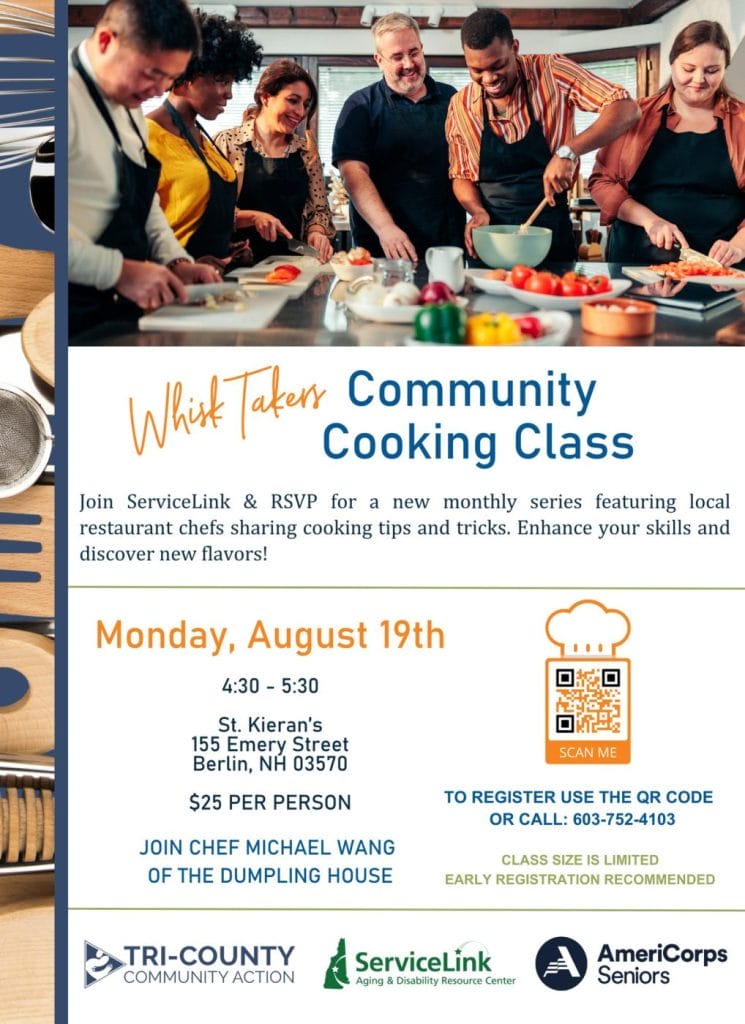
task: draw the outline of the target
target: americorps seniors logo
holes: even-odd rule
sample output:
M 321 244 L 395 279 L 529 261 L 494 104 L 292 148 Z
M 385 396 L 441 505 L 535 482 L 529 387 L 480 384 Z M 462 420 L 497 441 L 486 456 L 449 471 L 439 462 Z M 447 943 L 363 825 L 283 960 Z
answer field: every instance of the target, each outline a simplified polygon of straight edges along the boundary
M 587 956 L 582 946 L 574 939 L 564 936 L 559 936 L 546 941 L 540 948 L 536 957 L 536 971 L 542 983 L 553 990 L 564 991 L 574 988 L 584 979 L 587 969 Z

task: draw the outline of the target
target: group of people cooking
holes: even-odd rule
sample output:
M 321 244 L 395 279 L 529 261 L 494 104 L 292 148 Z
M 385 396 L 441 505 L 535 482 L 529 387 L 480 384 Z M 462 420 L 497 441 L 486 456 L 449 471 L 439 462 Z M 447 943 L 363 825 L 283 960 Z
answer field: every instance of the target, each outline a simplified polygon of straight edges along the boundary
M 599 149 L 588 187 L 609 230 L 607 259 L 637 263 L 670 262 L 679 247 L 695 248 L 730 266 L 745 260 L 745 105 L 729 94 L 724 82 L 731 46 L 719 23 L 699 20 L 679 32 L 670 51 L 670 81 L 659 93 L 635 103 L 621 87 L 607 82 L 562 55 L 522 55 L 507 18 L 499 10 L 483 8 L 465 18 L 460 35 L 471 82 L 459 92 L 428 75 L 417 23 L 405 14 L 388 14 L 373 24 L 374 57 L 383 77 L 347 98 L 336 126 L 332 154 L 349 194 L 352 240 L 374 254 L 418 260 L 430 245 L 463 245 L 473 255 L 471 232 L 477 225 L 522 223 L 545 196 L 547 204 L 535 223 L 552 229 L 551 261 L 572 261 L 576 255 L 567 201 L 581 155 Z M 317 147 L 308 124 L 319 102 L 316 84 L 304 68 L 291 60 L 275 60 L 259 76 L 252 103 L 238 126 L 212 136 L 205 125 L 223 113 L 235 83 L 248 80 L 261 65 L 261 49 L 245 26 L 217 15 L 193 14 L 184 0 L 109 0 L 91 36 L 71 53 L 69 101 L 70 337 L 108 321 L 135 320 L 143 310 L 186 298 L 185 284 L 217 282 L 229 268 L 288 251 L 286 241 L 297 238 L 315 247 L 322 262 L 330 259 L 335 234 Z M 591 127 L 575 135 L 574 111 L 598 113 Z M 163 102 L 145 118 L 140 105 L 165 94 Z

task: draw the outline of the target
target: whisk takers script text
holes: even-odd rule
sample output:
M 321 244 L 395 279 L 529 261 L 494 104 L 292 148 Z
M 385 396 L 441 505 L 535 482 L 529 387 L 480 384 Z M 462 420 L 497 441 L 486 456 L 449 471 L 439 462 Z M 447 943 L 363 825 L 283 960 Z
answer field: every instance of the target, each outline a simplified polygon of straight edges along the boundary
M 238 429 L 242 441 L 248 436 L 248 417 L 250 413 L 269 414 L 278 419 L 283 412 L 292 409 L 318 409 L 327 391 L 313 383 L 292 390 L 283 388 L 280 382 L 280 366 L 272 364 L 224 378 L 212 375 L 205 389 L 205 397 L 187 393 L 181 380 L 165 382 L 162 399 L 156 404 L 145 404 L 141 413 L 137 408 L 136 398 L 129 396 L 130 427 L 136 453 L 142 456 L 149 442 L 162 450 L 175 434 L 190 435 L 202 429 L 218 429 L 224 425 Z

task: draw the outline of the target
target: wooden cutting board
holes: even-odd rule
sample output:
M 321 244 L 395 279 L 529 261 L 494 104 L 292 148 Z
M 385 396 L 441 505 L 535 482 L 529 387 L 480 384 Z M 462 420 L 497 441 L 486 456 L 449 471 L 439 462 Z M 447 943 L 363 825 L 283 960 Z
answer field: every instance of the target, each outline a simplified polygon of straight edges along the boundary
M 50 293 L 31 312 L 26 319 L 21 330 L 21 342 L 24 353 L 34 373 L 50 386 L 54 388 L 55 314 L 54 293 Z
M 0 628 L 0 668 L 14 670 L 26 679 L 28 686 L 27 692 L 13 704 L 0 703 L 0 752 L 24 755 L 49 753 L 55 746 L 54 722 L 55 706 L 54 673 L 55 642 L 47 637 L 21 629 Z
M 54 290 L 54 254 L 46 251 L 14 249 L 0 244 L 0 319 L 18 319 L 26 317 L 40 302 Z
M 7 552 L 0 551 L 0 614 L 33 616 L 43 618 L 54 618 L 54 510 L 55 490 L 54 486 L 37 484 L 22 493 L 0 501 L 0 513 L 9 514 L 11 523 L 0 521 L 0 540 L 33 542 L 41 546 L 39 551 Z M 32 573 L 39 577 L 33 580 L 17 578 L 20 573 Z M 35 522 L 19 521 L 21 516 L 32 516 L 39 520 Z
M 7 876 L 0 892 L 0 897 L 11 895 L 12 901 L 0 906 L 0 1017 L 5 1024 L 50 1024 L 54 1019 L 54 903 L 52 894 L 41 894 L 24 900 L 12 895 L 20 889 L 20 876 Z

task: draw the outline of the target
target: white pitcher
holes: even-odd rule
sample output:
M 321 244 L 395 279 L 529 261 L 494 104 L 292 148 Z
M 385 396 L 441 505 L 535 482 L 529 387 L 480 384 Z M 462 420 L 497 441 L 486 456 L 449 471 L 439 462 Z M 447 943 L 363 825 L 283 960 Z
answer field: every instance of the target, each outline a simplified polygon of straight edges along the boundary
M 429 273 L 429 281 L 441 281 L 445 283 L 457 293 L 461 292 L 465 286 L 464 263 L 464 250 L 455 246 L 440 246 L 427 249 L 425 256 L 425 260 Z

